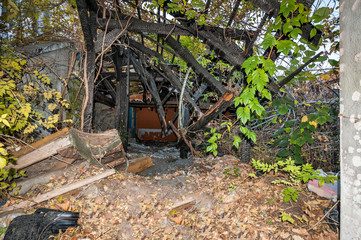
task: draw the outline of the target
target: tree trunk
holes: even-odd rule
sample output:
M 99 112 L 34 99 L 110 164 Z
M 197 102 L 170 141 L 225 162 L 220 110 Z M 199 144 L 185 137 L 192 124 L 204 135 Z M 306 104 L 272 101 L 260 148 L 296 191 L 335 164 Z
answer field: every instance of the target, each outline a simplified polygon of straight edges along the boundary
M 340 133 L 341 149 L 340 153 L 341 167 L 341 216 L 340 239 L 344 240 L 353 239 L 360 239 L 361 233 L 361 194 L 360 190 L 361 174 L 360 138 L 361 124 L 360 118 L 361 114 L 361 84 L 360 80 L 361 72 L 361 30 L 360 26 L 361 20 L 361 2 L 344 0 L 340 2 L 341 38 L 340 86 L 341 84 L 340 111 Z

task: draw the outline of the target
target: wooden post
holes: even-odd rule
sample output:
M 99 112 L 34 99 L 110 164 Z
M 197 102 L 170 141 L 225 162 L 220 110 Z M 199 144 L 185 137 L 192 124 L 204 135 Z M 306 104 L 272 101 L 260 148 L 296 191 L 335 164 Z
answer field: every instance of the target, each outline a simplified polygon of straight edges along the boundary
M 116 77 L 117 83 L 116 87 L 115 110 L 115 129 L 119 130 L 121 141 L 122 139 L 124 149 L 127 150 L 128 134 L 128 120 L 129 98 L 129 83 L 128 79 L 129 77 L 129 73 L 126 77 L 122 76 L 122 60 L 120 54 L 120 50 L 118 46 L 113 46 L 113 61 L 116 71 Z M 128 70 L 129 68 L 129 58 L 128 60 Z
M 95 62 L 95 58 L 94 41 L 95 35 L 94 26 L 96 26 L 96 12 L 90 10 L 87 1 L 83 0 L 76 0 L 79 17 L 84 37 L 86 53 L 85 57 L 84 66 L 85 99 L 83 100 L 81 128 L 86 132 L 90 132 L 92 129 L 93 114 L 94 100 L 94 94 Z

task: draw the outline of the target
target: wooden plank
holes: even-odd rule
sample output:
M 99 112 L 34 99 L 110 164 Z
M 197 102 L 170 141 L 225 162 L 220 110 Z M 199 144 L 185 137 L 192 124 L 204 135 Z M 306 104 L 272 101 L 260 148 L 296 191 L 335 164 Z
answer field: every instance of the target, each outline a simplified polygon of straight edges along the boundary
M 24 147 L 19 150 L 20 151 L 12 152 L 13 156 L 17 158 L 30 152 L 52 141 L 57 138 L 60 138 L 68 134 L 69 128 L 65 128 L 60 131 L 50 135 L 34 143 L 29 146 Z
M 116 173 L 117 172 L 113 169 L 109 169 L 97 175 L 92 176 L 74 183 L 69 184 L 44 194 L 42 194 L 30 200 L 27 200 L 0 210 L 0 214 L 18 209 L 29 207 L 34 205 L 48 200 L 79 188 L 94 182 L 112 175 Z
M 57 162 L 49 171 L 54 171 L 65 167 L 73 163 L 76 159 L 73 158 L 61 157 L 61 161 Z
M 141 172 L 150 167 L 154 165 L 154 164 L 152 161 L 151 157 L 142 157 L 138 158 L 129 160 L 129 165 L 126 171 L 132 173 L 136 173 Z
M 67 131 L 60 134 L 56 133 L 56 137 L 50 135 L 48 139 L 45 138 L 33 145 L 37 146 L 41 146 L 31 151 L 26 154 L 19 156 L 17 153 L 18 159 L 16 164 L 10 164 L 5 168 L 12 168 L 21 169 L 31 165 L 47 158 L 56 154 L 59 149 L 71 146 L 70 136 Z

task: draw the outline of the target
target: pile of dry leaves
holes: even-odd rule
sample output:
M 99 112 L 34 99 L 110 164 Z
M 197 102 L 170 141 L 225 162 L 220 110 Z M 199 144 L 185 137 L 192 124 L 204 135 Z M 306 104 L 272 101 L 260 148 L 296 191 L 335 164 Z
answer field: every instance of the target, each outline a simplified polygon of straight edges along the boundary
M 321 199 L 304 188 L 300 194 L 297 202 L 283 202 L 283 196 L 280 192 L 284 187 L 271 184 L 274 179 L 282 176 L 266 175 L 252 178 L 248 175 L 254 171 L 249 165 L 243 164 L 233 156 L 198 158 L 189 170 L 180 170 L 172 174 L 154 177 L 143 177 L 138 175 L 119 173 L 82 188 L 30 208 L 26 209 L 26 213 L 32 213 L 38 208 L 42 207 L 80 212 L 79 227 L 71 228 L 55 237 L 55 239 L 69 239 L 74 240 L 113 239 L 292 239 L 296 240 L 307 239 L 338 239 L 337 235 L 329 227 L 324 220 L 318 221 L 323 217 L 325 208 L 331 204 L 329 200 Z M 39 186 L 34 190 L 28 192 L 25 198 L 31 198 L 37 195 L 54 189 L 62 185 L 99 173 L 101 169 L 94 168 L 86 164 L 79 168 L 74 176 L 68 178 L 66 173 L 61 178 L 53 178 L 48 184 Z M 227 168 L 232 169 L 238 167 L 238 176 L 228 176 L 223 172 Z M 281 211 L 295 219 L 293 223 L 280 220 Z M 12 198 L 8 205 L 25 200 L 17 198 Z

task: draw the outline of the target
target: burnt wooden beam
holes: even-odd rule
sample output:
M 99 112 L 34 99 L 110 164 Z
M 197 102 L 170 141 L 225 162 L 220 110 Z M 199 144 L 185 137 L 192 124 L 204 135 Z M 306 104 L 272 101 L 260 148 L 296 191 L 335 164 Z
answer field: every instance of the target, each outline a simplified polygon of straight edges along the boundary
M 149 57 L 153 57 L 154 56 L 158 58 L 160 67 L 163 69 L 165 78 L 173 85 L 171 86 L 175 87 L 180 93 L 182 86 L 178 78 L 173 72 L 167 64 L 160 54 L 129 38 L 129 42 L 130 46 L 134 48 L 143 53 Z M 202 114 L 198 106 L 191 97 L 189 92 L 187 90 L 184 95 L 185 96 L 185 100 L 190 104 L 198 116 L 201 116 Z
M 311 63 L 315 61 L 318 57 L 320 57 L 323 52 L 319 52 L 319 53 L 312 57 L 312 58 L 302 65 L 297 69 L 281 81 L 278 83 L 278 87 L 281 88 L 288 83 L 297 75 L 306 67 Z
M 135 56 L 129 50 L 127 55 L 128 55 L 135 69 L 141 77 L 143 83 L 147 88 L 151 94 L 155 102 L 158 115 L 163 131 L 164 135 L 167 131 L 167 127 L 165 110 L 164 109 L 159 94 L 157 90 L 157 87 L 153 78 L 151 74 L 143 67 L 142 62 L 137 60 Z
M 232 23 L 237 13 L 241 0 L 237 0 L 235 5 L 230 16 L 229 20 L 227 24 L 227 27 L 231 26 Z
M 85 73 L 85 99 L 82 109 L 82 115 L 81 127 L 84 132 L 90 132 L 92 129 L 93 118 L 94 98 L 94 91 L 95 65 L 95 60 L 94 39 L 95 37 L 94 26 L 96 26 L 96 11 L 93 6 L 95 1 L 76 0 L 77 8 L 83 34 L 84 38 L 85 46 L 86 53 L 85 54 L 84 69 Z M 91 4 L 87 5 L 89 1 Z
M 205 80 L 209 86 L 219 94 L 223 95 L 226 91 L 224 87 L 221 82 L 217 81 L 208 71 L 208 70 L 203 67 L 194 57 L 189 51 L 188 49 L 184 47 L 171 36 L 166 36 L 162 35 L 162 36 L 170 47 L 172 47 L 175 52 L 186 62 L 189 67 L 192 67 L 193 70 L 200 78 Z
M 227 91 L 217 103 L 210 109 L 197 121 L 188 128 L 189 131 L 197 131 L 201 129 L 212 120 L 218 116 L 218 115 L 224 111 L 232 104 L 233 104 L 233 100 L 234 94 L 228 91 Z
M 116 98 L 116 92 L 114 84 L 108 79 L 103 79 L 102 82 L 103 85 L 111 96 L 114 101 Z
M 135 0 L 137 11 L 138 15 L 138 19 L 141 20 L 142 20 L 141 13 L 138 3 L 138 0 Z M 144 46 L 144 38 L 142 34 L 141 36 L 141 41 Z
M 209 7 L 210 7 L 211 0 L 207 0 L 207 1 L 205 5 L 205 9 L 204 7 L 205 14 L 208 14 Z
M 104 33 L 99 35 L 97 39 L 94 44 L 96 54 L 102 51 L 103 50 L 109 49 L 110 45 L 114 43 L 117 39 L 123 35 L 126 31 L 119 29 L 114 29 L 106 33 L 105 37 L 104 38 Z
M 255 6 L 259 8 L 265 12 L 270 12 L 268 11 L 272 10 L 271 16 L 273 17 L 277 17 L 280 7 L 280 2 L 277 0 L 245 0 L 251 3 Z M 309 9 L 311 8 L 314 2 L 314 0 L 299 0 L 295 1 L 298 3 L 302 3 L 303 5 Z
M 246 57 L 254 55 L 253 54 L 253 48 L 254 44 L 258 37 L 267 19 L 268 19 L 270 15 L 269 11 L 268 13 L 265 13 L 260 22 L 254 35 L 251 39 L 246 46 L 245 55 Z
M 171 91 L 169 91 L 167 95 L 162 99 L 162 105 L 164 105 L 172 94 L 174 92 L 175 88 L 172 88 Z
M 176 52 L 169 48 L 164 45 L 164 42 L 163 44 L 158 41 L 157 41 L 152 38 L 148 36 L 144 35 L 144 38 L 145 38 L 151 41 L 157 45 L 157 50 L 159 45 L 162 48 L 160 49 L 164 49 L 170 53 L 176 55 L 180 57 Z M 157 52 L 159 52 L 158 49 Z M 143 34 L 141 34 L 142 35 L 143 37 Z M 159 34 L 158 35 L 159 37 Z M 162 53 L 161 54 L 162 56 Z
M 94 97 L 94 101 L 100 103 L 101 103 L 107 106 L 111 107 L 115 107 L 115 101 L 112 99 L 106 96 L 99 92 L 96 92 Z
M 201 96 L 207 87 L 207 84 L 203 82 L 201 85 L 194 94 L 193 96 L 194 96 L 195 101 L 199 101 L 198 100 Z
M 120 132 L 120 137 L 123 143 L 125 149 L 127 148 L 128 132 L 128 120 L 129 98 L 129 76 L 124 77 L 122 74 L 122 63 L 123 63 L 122 59 L 124 55 L 121 55 L 120 46 L 112 46 L 113 56 L 113 61 L 116 73 L 116 90 L 115 88 L 116 93 L 115 100 L 115 129 Z M 127 67 L 127 71 L 129 68 L 129 60 L 128 58 Z
M 133 18 L 129 19 L 131 20 L 126 19 L 120 20 L 113 20 L 112 18 L 107 26 L 108 19 L 97 19 L 98 24 L 100 29 L 107 29 L 109 31 L 116 29 L 119 29 L 119 33 L 120 32 L 125 29 L 130 32 L 133 32 L 147 34 L 154 34 L 177 35 L 184 35 L 189 36 L 193 35 L 188 29 L 183 26 L 179 24 L 153 23 Z M 253 31 L 228 28 L 225 29 L 220 27 L 208 26 L 203 26 L 196 29 L 201 32 L 206 31 L 211 32 L 221 38 L 227 37 L 236 40 L 245 40 L 249 35 L 253 35 Z

